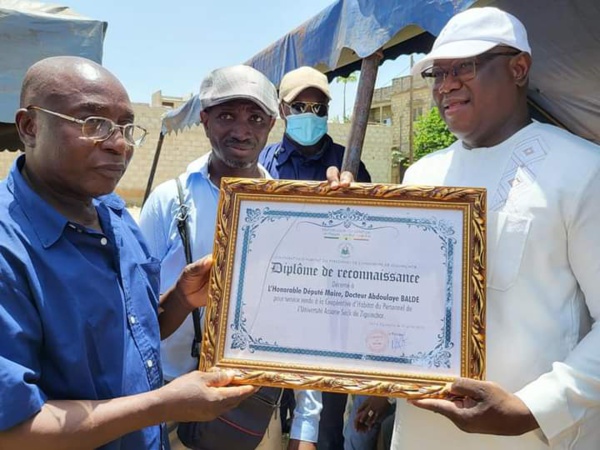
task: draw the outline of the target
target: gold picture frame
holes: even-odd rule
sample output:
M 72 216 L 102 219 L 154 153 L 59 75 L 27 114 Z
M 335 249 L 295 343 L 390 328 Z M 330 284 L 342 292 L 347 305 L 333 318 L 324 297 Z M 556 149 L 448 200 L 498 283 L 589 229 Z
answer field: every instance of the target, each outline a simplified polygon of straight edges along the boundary
M 440 395 L 445 385 L 458 377 L 485 379 L 486 189 L 479 188 L 410 186 L 354 183 L 351 187 L 332 191 L 326 183 L 224 178 L 221 185 L 210 286 L 199 369 L 236 369 L 235 383 L 409 398 Z M 403 289 L 412 295 L 397 295 L 396 289 Z M 417 302 L 412 308 L 403 302 Z M 394 251 L 396 244 L 405 251 Z M 435 328 L 441 319 L 441 331 Z

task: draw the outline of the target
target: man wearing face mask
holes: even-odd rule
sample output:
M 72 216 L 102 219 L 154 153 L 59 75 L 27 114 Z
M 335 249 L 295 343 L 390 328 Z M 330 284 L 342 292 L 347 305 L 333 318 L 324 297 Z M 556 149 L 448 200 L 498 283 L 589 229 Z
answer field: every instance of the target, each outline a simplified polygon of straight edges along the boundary
M 329 85 L 326 75 L 310 67 L 301 67 L 286 74 L 281 81 L 279 89 L 279 112 L 286 125 L 283 141 L 267 146 L 261 153 L 259 161 L 275 179 L 325 181 L 327 167 L 334 166 L 341 168 L 344 151 L 344 147 L 335 143 L 327 133 L 328 108 L 330 99 Z M 322 392 L 323 407 L 319 424 L 319 434 L 317 448 L 321 450 L 335 450 L 343 448 L 343 422 L 347 396 L 342 394 Z M 357 179 L 361 182 L 370 182 L 371 178 L 364 165 L 361 161 Z
M 324 74 L 310 67 L 301 67 L 286 74 L 281 81 L 279 91 L 279 112 L 286 125 L 286 130 L 282 141 L 268 146 L 262 151 L 259 161 L 275 179 L 309 180 L 326 181 L 326 171 L 329 166 L 341 167 L 345 147 L 335 143 L 327 133 L 328 110 L 330 97 L 328 80 Z M 370 182 L 371 178 L 362 161 L 358 172 L 357 181 Z

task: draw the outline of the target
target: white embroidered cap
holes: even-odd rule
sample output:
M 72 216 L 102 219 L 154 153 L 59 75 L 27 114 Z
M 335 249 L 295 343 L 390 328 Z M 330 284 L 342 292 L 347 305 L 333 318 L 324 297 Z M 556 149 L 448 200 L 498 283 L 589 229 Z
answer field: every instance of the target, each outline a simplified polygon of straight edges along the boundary
M 508 46 L 531 54 L 531 49 L 528 42 L 527 32 L 523 24 L 514 16 L 497 8 L 491 7 L 469 9 L 453 16 L 442 30 L 435 41 L 431 52 L 413 66 L 411 72 L 413 76 L 419 74 L 432 65 L 435 60 L 468 58 L 479 55 L 499 45 Z

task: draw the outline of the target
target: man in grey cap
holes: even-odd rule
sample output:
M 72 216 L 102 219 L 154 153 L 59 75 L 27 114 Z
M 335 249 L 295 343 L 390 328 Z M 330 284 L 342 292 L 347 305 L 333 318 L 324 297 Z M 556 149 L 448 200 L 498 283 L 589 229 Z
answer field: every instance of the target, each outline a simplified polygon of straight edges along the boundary
M 431 80 L 434 99 L 446 124 L 459 140 L 447 148 L 423 158 L 408 169 L 404 181 L 408 184 L 486 187 L 488 193 L 487 242 L 486 382 L 460 378 L 449 386 L 449 398 L 398 402 L 392 450 L 446 448 L 466 450 L 538 450 L 547 449 L 598 450 L 600 441 L 600 282 L 600 201 L 600 148 L 562 129 L 532 121 L 527 108 L 527 90 L 532 58 L 526 30 L 520 20 L 496 8 L 474 8 L 454 16 L 436 39 L 432 51 L 416 65 L 413 72 Z
M 271 178 L 268 173 L 258 162 L 259 153 L 264 147 L 277 115 L 277 94 L 274 85 L 260 72 L 248 66 L 240 65 L 213 70 L 202 82 L 199 95 L 201 106 L 200 118 L 212 147 L 212 151 L 189 164 L 187 171 L 179 176 L 188 213 L 189 237 L 193 261 L 212 252 L 220 181 L 222 177 Z M 177 184 L 172 180 L 159 185 L 150 195 L 141 212 L 140 227 L 148 242 L 151 254 L 161 260 L 161 292 L 168 291 L 185 265 L 185 254 L 177 228 L 177 216 L 179 205 Z M 166 381 L 197 368 L 198 360 L 190 355 L 190 348 L 194 338 L 193 320 L 189 317 L 170 338 L 163 341 L 160 352 Z M 309 449 L 314 448 L 311 443 L 316 442 L 321 404 L 320 393 L 311 391 L 297 391 L 297 406 L 291 433 L 290 448 Z M 281 421 L 275 415 L 259 449 L 281 449 Z

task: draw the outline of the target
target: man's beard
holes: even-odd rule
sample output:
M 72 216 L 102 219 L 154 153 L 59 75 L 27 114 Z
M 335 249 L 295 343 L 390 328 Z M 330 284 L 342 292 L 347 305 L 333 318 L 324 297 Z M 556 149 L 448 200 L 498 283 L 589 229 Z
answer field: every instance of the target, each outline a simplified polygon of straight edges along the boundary
M 235 169 L 243 170 L 248 169 L 256 165 L 258 161 L 258 158 L 252 161 L 244 161 L 226 158 L 221 152 L 221 151 L 214 148 L 212 150 L 213 156 L 220 160 L 223 163 L 230 168 Z

